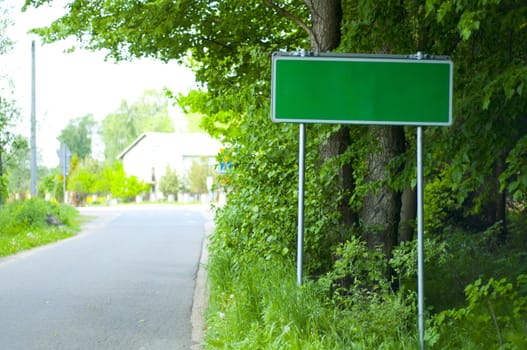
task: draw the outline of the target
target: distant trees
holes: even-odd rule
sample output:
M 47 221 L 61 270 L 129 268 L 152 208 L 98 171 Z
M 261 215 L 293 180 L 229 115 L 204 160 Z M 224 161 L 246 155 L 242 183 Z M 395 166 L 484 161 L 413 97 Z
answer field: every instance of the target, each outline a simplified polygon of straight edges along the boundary
M 67 190 L 79 195 L 80 199 L 84 200 L 89 195 L 110 195 L 114 198 L 119 198 L 125 201 L 131 201 L 138 195 L 148 190 L 148 186 L 144 182 L 139 180 L 136 176 L 127 176 L 121 162 L 116 162 L 112 165 L 102 163 L 93 159 L 87 158 L 79 162 L 67 179 Z
M 187 176 L 188 178 L 188 189 L 190 193 L 199 194 L 208 192 L 207 185 L 207 176 L 211 175 L 210 168 L 207 157 L 202 157 L 198 160 L 193 160 Z
M 0 205 L 2 205 L 8 195 L 7 184 L 7 180 L 5 174 L 5 158 L 10 149 L 17 150 L 17 146 L 11 147 L 14 138 L 13 127 L 14 123 L 19 117 L 19 111 L 13 97 L 13 86 L 10 78 L 8 72 L 0 71 L 0 79 L 2 82 L 2 86 L 0 86 Z M 4 55 L 10 51 L 12 47 L 12 41 L 6 34 L 6 30 L 12 23 L 8 10 L 4 7 L 4 3 L 0 1 L 0 55 Z
M 99 187 L 103 187 L 99 183 L 102 179 L 101 177 L 102 165 L 99 161 L 89 158 L 85 158 L 72 172 L 68 178 L 68 189 L 74 192 L 86 194 L 93 194 L 99 192 Z
M 10 151 L 6 155 L 4 164 L 6 172 L 7 186 L 8 193 L 26 192 L 29 188 L 30 174 L 30 148 L 27 139 L 21 136 L 16 136 L 11 144 Z
M 165 93 L 152 90 L 147 90 L 138 100 L 131 103 L 123 101 L 117 110 L 107 115 L 99 124 L 91 114 L 71 120 L 59 135 L 58 140 L 68 145 L 74 156 L 71 162 L 70 173 L 67 178 L 67 190 L 86 196 L 90 194 L 110 194 L 115 198 L 120 198 L 128 200 L 143 192 L 147 191 L 146 185 L 136 177 L 125 174 L 122 164 L 116 160 L 118 154 L 131 144 L 143 132 L 174 132 L 174 123 L 168 112 L 168 98 Z M 194 193 L 206 193 L 206 176 L 208 170 L 201 164 L 194 164 L 189 174 L 176 174 L 175 170 L 168 168 L 165 176 L 160 179 L 160 190 L 166 194 L 176 194 L 186 186 L 187 191 L 190 187 Z M 91 149 L 93 137 L 96 132 L 100 132 L 105 148 L 104 161 L 93 159 Z M 201 115 L 195 114 L 188 117 L 188 124 L 187 129 L 198 132 Z M 55 177 L 56 185 L 52 191 L 57 198 L 62 198 L 63 178 L 60 174 Z
M 178 192 L 181 190 L 182 184 L 177 174 L 175 169 L 171 169 L 170 166 L 167 166 L 165 174 L 159 181 L 159 190 L 165 195 L 173 194 L 177 200 Z
M 92 135 L 97 124 L 92 114 L 88 114 L 88 115 L 70 120 L 65 128 L 61 132 L 57 138 L 62 143 L 67 145 L 72 153 L 77 154 L 80 160 L 92 155 Z
M 147 132 L 174 132 L 174 124 L 172 119 L 168 113 L 168 99 L 163 92 L 159 92 L 154 90 L 147 90 L 138 100 L 130 104 L 126 101 L 122 101 L 120 106 L 115 112 L 111 113 L 104 118 L 101 124 L 101 133 L 105 148 L 104 154 L 106 161 L 112 163 L 125 148 L 142 133 Z

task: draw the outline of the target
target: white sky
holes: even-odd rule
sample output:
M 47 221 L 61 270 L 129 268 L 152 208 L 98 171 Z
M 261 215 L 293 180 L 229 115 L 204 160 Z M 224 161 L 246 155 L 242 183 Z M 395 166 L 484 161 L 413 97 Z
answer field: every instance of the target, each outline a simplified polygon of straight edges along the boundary
M 63 11 L 63 6 L 45 7 L 34 10 L 29 10 L 25 13 L 20 12 L 22 1 L 16 0 L 3 0 L 7 4 L 13 4 L 12 18 L 16 24 L 8 31 L 8 36 L 17 42 L 11 56 L 2 58 L 0 63 L 14 82 L 15 90 L 15 97 L 24 117 L 19 126 L 20 132 L 29 137 L 30 131 L 31 96 L 31 39 L 36 41 L 36 97 L 37 147 L 42 157 L 44 165 L 52 167 L 58 165 L 58 157 L 56 151 L 60 146 L 56 138 L 67 124 L 69 119 L 81 117 L 91 112 L 99 122 L 108 114 L 116 110 L 123 99 L 133 103 L 146 90 L 151 89 L 162 90 L 165 86 L 175 93 L 188 91 L 195 86 L 193 75 L 191 71 L 172 62 L 168 64 L 147 59 L 118 63 L 104 62 L 104 52 L 92 52 L 77 50 L 73 53 L 63 53 L 72 43 L 61 42 L 42 46 L 39 38 L 26 32 L 31 28 L 48 25 L 54 19 L 58 18 Z M 65 3 L 57 0 L 54 3 Z

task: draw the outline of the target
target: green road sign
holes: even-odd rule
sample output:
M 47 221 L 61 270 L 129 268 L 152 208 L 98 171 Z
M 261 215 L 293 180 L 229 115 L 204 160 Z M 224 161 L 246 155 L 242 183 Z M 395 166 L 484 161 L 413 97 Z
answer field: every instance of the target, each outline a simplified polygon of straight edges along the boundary
M 403 56 L 352 56 L 348 55 L 308 56 L 274 53 L 272 63 L 272 96 L 271 117 L 274 122 L 370 124 L 391 125 L 427 125 L 446 126 L 452 123 L 453 62 L 448 59 L 414 59 Z

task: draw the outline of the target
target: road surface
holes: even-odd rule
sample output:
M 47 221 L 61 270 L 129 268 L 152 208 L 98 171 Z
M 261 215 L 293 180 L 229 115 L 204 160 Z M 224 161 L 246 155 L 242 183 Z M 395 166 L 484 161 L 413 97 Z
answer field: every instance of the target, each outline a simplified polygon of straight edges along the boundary
M 76 237 L 1 260 L 0 269 L 0 349 L 21 350 L 127 349 L 148 350 L 190 349 L 192 345 L 190 320 L 193 294 L 207 212 L 202 206 L 178 206 L 144 205 L 81 209 L 84 214 L 95 216 Z

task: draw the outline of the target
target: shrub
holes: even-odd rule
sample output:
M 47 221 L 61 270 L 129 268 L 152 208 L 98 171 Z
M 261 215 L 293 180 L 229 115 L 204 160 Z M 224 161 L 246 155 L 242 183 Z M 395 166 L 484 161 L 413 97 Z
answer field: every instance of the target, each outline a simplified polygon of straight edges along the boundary
M 461 308 L 445 310 L 434 317 L 435 328 L 431 331 L 437 333 L 434 344 L 437 349 L 452 349 L 456 348 L 471 349 L 493 348 L 506 349 L 527 349 L 527 336 L 526 332 L 527 320 L 527 275 L 519 275 L 514 283 L 509 282 L 506 278 L 498 279 L 490 278 L 485 284 L 481 278 L 467 286 L 465 290 L 467 305 Z
M 35 198 L 30 199 L 22 202 L 17 202 L 11 207 L 14 223 L 26 228 L 39 227 L 45 226 L 48 212 L 50 208 L 43 200 Z
M 42 228 L 48 226 L 48 216 L 53 215 L 62 225 L 70 226 L 74 224 L 78 213 L 73 207 L 43 200 L 38 198 L 32 198 L 25 201 L 9 203 L 1 208 L 0 212 L 0 225 L 5 233 L 11 228 L 21 228 L 25 229 Z
M 166 195 L 173 194 L 177 196 L 180 186 L 180 181 L 175 169 L 173 170 L 168 166 L 167 166 L 165 175 L 160 179 L 159 187 L 161 192 Z
M 4 205 L 0 210 L 0 256 L 10 255 L 20 251 L 53 242 L 71 236 L 73 232 L 78 229 L 78 212 L 72 207 L 54 202 L 48 202 L 37 198 L 33 198 L 23 202 L 15 202 Z M 59 226 L 48 224 L 48 217 L 54 216 L 60 224 Z

